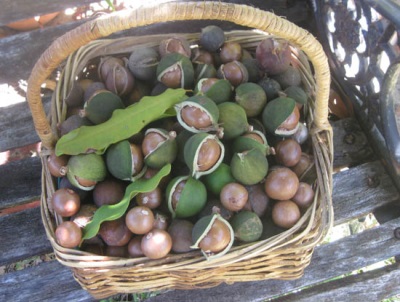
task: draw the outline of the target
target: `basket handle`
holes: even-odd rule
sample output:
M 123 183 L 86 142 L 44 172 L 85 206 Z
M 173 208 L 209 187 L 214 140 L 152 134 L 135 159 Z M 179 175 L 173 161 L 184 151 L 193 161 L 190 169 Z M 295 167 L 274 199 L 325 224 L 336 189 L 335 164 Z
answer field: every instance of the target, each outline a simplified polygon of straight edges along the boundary
M 271 13 L 250 6 L 219 2 L 205 1 L 198 2 L 168 2 L 149 7 L 141 7 L 135 10 L 123 11 L 105 16 L 88 22 L 68 32 L 53 42 L 48 49 L 44 52 L 36 63 L 28 80 L 28 86 L 27 97 L 36 130 L 42 142 L 43 146 L 49 149 L 53 148 L 56 141 L 56 135 L 52 133 L 51 128 L 43 107 L 40 90 L 42 84 L 60 64 L 64 60 L 77 49 L 96 39 L 105 37 L 115 32 L 131 28 L 169 21 L 202 20 L 213 20 L 226 21 L 256 29 L 278 36 L 287 40 L 295 46 L 303 50 L 312 63 L 315 71 L 316 85 L 316 98 L 314 122 L 316 127 L 322 130 L 331 130 L 328 120 L 328 102 L 330 82 L 330 73 L 327 58 L 320 43 L 307 31 L 286 20 Z

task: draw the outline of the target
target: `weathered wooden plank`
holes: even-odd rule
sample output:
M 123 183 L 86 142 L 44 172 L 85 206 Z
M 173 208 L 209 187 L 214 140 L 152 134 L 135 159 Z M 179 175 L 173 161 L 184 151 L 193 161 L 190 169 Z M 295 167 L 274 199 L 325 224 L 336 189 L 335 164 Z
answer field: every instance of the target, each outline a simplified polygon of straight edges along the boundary
M 26 80 L 35 63 L 40 56 L 56 38 L 83 23 L 85 21 L 76 21 L 78 22 L 64 24 L 59 26 L 44 28 L 4 38 L 0 40 L 0 55 L 2 59 L 0 62 L 0 70 L 12 70 L 12 72 L 0 74 L 0 83 L 8 83 L 16 82 L 21 79 Z M 191 21 L 189 22 L 178 22 L 160 23 L 140 28 L 131 29 L 122 33 L 125 35 L 144 35 L 166 33 L 198 32 L 205 26 L 209 24 L 217 24 L 221 26 L 226 30 L 230 30 L 237 27 L 230 23 L 207 21 Z M 243 0 L 227 1 L 227 2 L 244 3 L 267 10 L 272 10 L 278 15 L 280 15 L 294 22 L 300 22 L 308 19 L 310 12 L 307 5 L 307 1 L 296 1 L 295 5 L 288 8 L 287 1 L 279 1 L 278 4 L 261 0 L 249 2 Z
M 50 0 L 34 1 L 18 0 L 10 1 L 4 0 L 0 0 L 0 6 L 2 10 L 0 17 L 0 25 L 4 25 L 12 22 L 46 14 L 65 10 L 66 8 L 79 7 L 95 2 L 101 2 L 98 0 L 63 0 L 65 1 L 57 0 L 58 1 Z
M 56 302 L 61 301 L 95 301 L 88 292 L 84 291 L 74 279 L 70 270 L 56 261 L 42 263 L 37 266 L 10 273 L 0 276 L 0 301 L 52 301 Z
M 362 217 L 380 207 L 395 201 L 399 200 L 399 194 L 392 180 L 378 160 L 374 162 L 368 163 L 342 171 L 333 175 L 333 192 L 332 197 L 335 216 L 335 224 L 343 223 L 352 219 Z
M 161 301 L 189 301 L 193 302 L 200 301 L 214 302 L 249 301 L 263 301 L 283 294 L 292 292 L 306 286 L 313 285 L 331 278 L 336 277 L 389 258 L 397 254 L 400 247 L 400 240 L 396 239 L 393 234 L 393 230 L 399 226 L 400 222 L 399 218 L 388 223 L 352 236 L 347 237 L 331 243 L 320 246 L 316 248 L 310 265 L 306 268 L 304 276 L 299 279 L 291 281 L 270 280 L 253 282 L 237 283 L 230 285 L 224 284 L 210 289 L 196 290 L 171 291 L 163 293 L 156 297 L 150 298 L 146 301 L 152 302 Z M 339 299 L 335 301 L 347 301 Z
M 0 0 L 0 6 L 2 9 L 2 13 L 0 16 L 0 25 L 4 25 L 13 22 L 29 18 L 35 16 L 43 15 L 49 13 L 62 11 L 67 8 L 80 7 L 96 2 L 101 2 L 98 0 L 68 0 L 64 1 L 58 0 L 46 0 L 35 2 L 30 2 L 28 6 L 25 0 L 13 0 L 15 1 Z M 294 22 L 304 21 L 304 16 L 309 13 L 309 10 L 305 1 L 297 1 L 294 3 L 289 3 L 285 0 L 276 0 L 272 2 L 267 2 L 263 0 L 244 1 L 242 0 L 232 0 L 227 2 L 242 4 L 251 4 L 252 6 L 267 10 L 273 10 L 278 15 L 290 16 L 290 20 Z M 181 2 L 194 0 L 176 0 Z
M 78 22 L 64 24 L 59 26 L 50 27 L 22 33 L 0 39 L 0 55 L 2 59 L 0 62 L 0 70 L 9 72 L 2 72 L 0 75 L 0 83 L 16 83 L 20 80 L 27 80 L 34 65 L 40 56 L 44 51 L 50 45 L 52 41 L 66 32 L 74 28 L 83 23 L 83 21 L 76 21 Z
M 369 161 L 374 160 L 374 153 L 365 134 L 362 130 L 357 120 L 353 118 L 346 118 L 333 122 L 332 126 L 334 130 L 334 167 L 337 168 L 352 166 Z
M 40 198 L 41 190 L 41 162 L 39 157 L 33 157 L 20 160 L 14 161 L 4 165 L 0 165 L 0 190 L 1 194 L 0 201 L 0 209 L 14 206 L 26 203 Z
M 52 247 L 47 239 L 40 215 L 40 208 L 33 208 L 21 212 L 0 217 L 1 242 L 0 247 L 0 265 L 10 263 L 33 256 L 52 252 Z
M 274 300 L 274 302 L 286 302 L 293 301 L 297 302 L 320 301 L 328 302 L 343 301 L 348 301 L 350 296 L 352 301 L 381 301 L 392 297 L 400 293 L 399 281 L 400 279 L 400 264 L 396 263 L 389 266 L 380 268 L 372 271 L 368 271 L 361 274 L 351 276 L 326 283 L 286 296 Z
M 34 127 L 31 113 L 27 102 L 20 103 L 0 108 L 0 152 L 3 152 L 7 150 L 32 144 L 41 141 L 37 135 Z M 43 99 L 45 111 L 49 113 L 50 107 L 50 96 Z

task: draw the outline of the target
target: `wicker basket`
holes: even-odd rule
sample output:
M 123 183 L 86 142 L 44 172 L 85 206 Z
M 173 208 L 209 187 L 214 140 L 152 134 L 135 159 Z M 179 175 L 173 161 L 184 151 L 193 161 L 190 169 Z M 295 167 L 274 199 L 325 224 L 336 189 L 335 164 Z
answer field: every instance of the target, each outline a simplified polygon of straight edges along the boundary
M 330 76 L 327 60 L 320 44 L 306 31 L 289 22 L 270 13 L 246 6 L 216 2 L 202 2 L 170 3 L 107 16 L 86 23 L 56 40 L 41 57 L 35 66 L 29 79 L 28 98 L 36 129 L 42 141 L 43 148 L 42 159 L 43 166 L 41 207 L 44 226 L 57 258 L 63 264 L 71 268 L 77 281 L 96 298 L 103 298 L 114 294 L 165 290 L 170 289 L 189 289 L 213 287 L 224 282 L 229 283 L 270 279 L 278 279 L 287 280 L 301 277 L 305 268 L 310 262 L 314 247 L 321 241 L 332 225 L 333 219 L 333 211 L 331 202 L 332 184 L 332 161 L 333 155 L 332 132 L 328 119 L 328 97 L 330 82 Z M 302 68 L 303 82 L 310 90 L 312 95 L 308 105 L 308 125 L 311 133 L 317 176 L 316 192 L 314 202 L 294 227 L 271 238 L 254 243 L 235 247 L 222 257 L 207 261 L 198 251 L 179 255 L 172 255 L 160 260 L 150 260 L 145 257 L 130 259 L 99 256 L 78 250 L 64 248 L 58 245 L 55 239 L 55 228 L 62 220 L 51 212 L 48 202 L 56 188 L 55 183 L 47 168 L 47 156 L 57 140 L 56 124 L 65 119 L 66 107 L 63 101 L 71 86 L 74 78 L 87 62 L 94 57 L 107 54 L 128 53 L 139 44 L 156 45 L 165 35 L 96 40 L 117 31 L 155 23 L 177 20 L 188 22 L 192 20 L 222 20 L 256 29 L 260 31 L 235 31 L 226 33 L 229 40 L 237 40 L 246 48 L 251 49 L 268 34 L 288 40 L 292 46 L 302 50 L 312 64 L 315 75 L 311 75 L 303 56 L 294 54 Z M 66 64 L 52 99 L 52 109 L 49 120 L 44 112 L 40 92 L 41 85 L 61 63 Z M 197 40 L 197 34 L 186 34 L 187 39 Z

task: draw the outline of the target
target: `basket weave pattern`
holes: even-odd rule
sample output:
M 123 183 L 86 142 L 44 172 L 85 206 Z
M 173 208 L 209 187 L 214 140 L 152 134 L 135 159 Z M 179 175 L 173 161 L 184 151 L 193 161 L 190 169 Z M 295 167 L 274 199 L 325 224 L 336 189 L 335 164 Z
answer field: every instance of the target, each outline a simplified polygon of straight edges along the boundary
M 173 289 L 186 289 L 211 287 L 219 284 L 270 279 L 290 280 L 301 277 L 305 268 L 310 262 L 314 247 L 320 242 L 332 225 L 333 213 L 331 200 L 332 188 L 332 131 L 328 121 L 328 100 L 330 77 L 327 60 L 320 44 L 306 31 L 289 22 L 270 13 L 246 6 L 216 2 L 163 3 L 155 7 L 147 7 L 132 11 L 115 14 L 91 21 L 62 36 L 51 45 L 35 65 L 28 83 L 28 99 L 36 129 L 42 141 L 44 148 L 42 159 L 43 164 L 41 209 L 44 226 L 57 258 L 63 264 L 72 268 L 76 280 L 96 298 L 103 298 L 118 293 L 126 293 Z M 56 227 L 62 220 L 54 214 L 48 202 L 56 189 L 55 182 L 47 169 L 47 156 L 57 140 L 56 124 L 65 119 L 66 105 L 62 102 L 71 88 L 74 78 L 90 59 L 107 54 L 128 53 L 140 45 L 157 45 L 165 35 L 137 37 L 111 40 L 96 40 L 117 31 L 162 22 L 178 20 L 182 21 L 201 20 L 222 20 L 260 30 L 261 32 L 240 31 L 227 33 L 228 40 L 236 40 L 248 49 L 254 48 L 256 44 L 264 38 L 266 33 L 288 40 L 292 46 L 302 50 L 313 66 L 314 75 L 308 74 L 306 69 L 302 68 L 303 82 L 312 94 L 308 107 L 308 124 L 312 139 L 316 171 L 318 176 L 314 202 L 294 227 L 271 238 L 250 244 L 234 247 L 225 256 L 207 261 L 198 251 L 178 255 L 171 255 L 161 260 L 150 260 L 146 258 L 127 259 L 98 256 L 77 250 L 63 248 L 56 243 L 54 231 Z M 44 112 L 40 92 L 41 85 L 60 64 L 65 61 L 65 66 L 52 99 L 52 109 L 49 120 Z M 185 38 L 195 41 L 199 36 L 195 34 L 186 34 Z

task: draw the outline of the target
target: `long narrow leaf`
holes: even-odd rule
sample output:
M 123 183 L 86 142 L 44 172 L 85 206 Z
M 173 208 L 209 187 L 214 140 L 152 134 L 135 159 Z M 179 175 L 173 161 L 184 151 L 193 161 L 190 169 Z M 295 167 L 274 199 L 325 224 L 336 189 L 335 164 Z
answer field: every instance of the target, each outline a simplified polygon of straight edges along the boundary
M 126 189 L 123 199 L 119 203 L 112 205 L 104 205 L 99 208 L 95 213 L 91 222 L 87 224 L 83 231 L 83 236 L 82 240 L 89 239 L 95 236 L 98 232 L 100 228 L 101 223 L 105 221 L 109 221 L 117 219 L 123 216 L 127 209 L 132 198 L 139 193 L 148 192 L 155 190 L 159 184 L 162 178 L 170 173 L 171 169 L 171 165 L 169 164 L 163 167 L 156 175 L 149 179 L 139 179 L 130 184 Z

